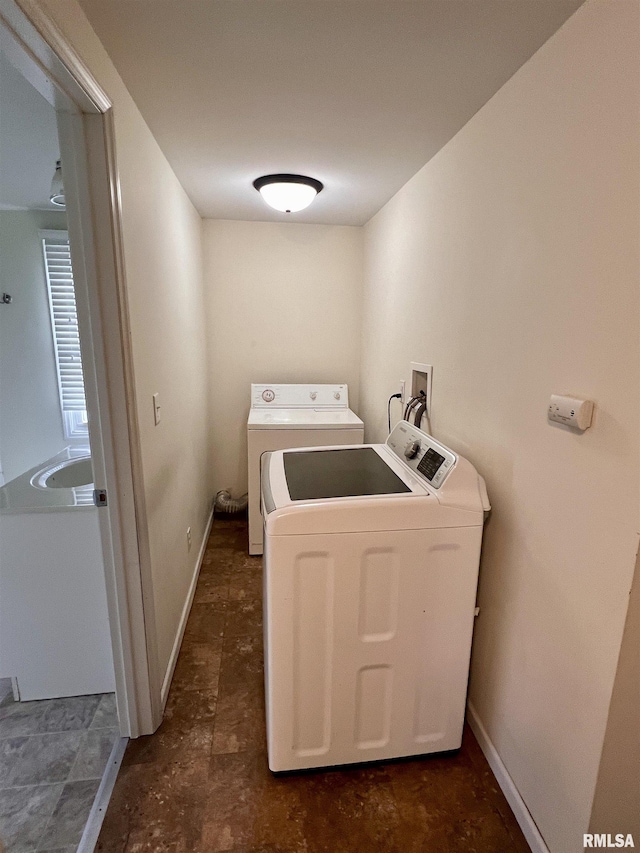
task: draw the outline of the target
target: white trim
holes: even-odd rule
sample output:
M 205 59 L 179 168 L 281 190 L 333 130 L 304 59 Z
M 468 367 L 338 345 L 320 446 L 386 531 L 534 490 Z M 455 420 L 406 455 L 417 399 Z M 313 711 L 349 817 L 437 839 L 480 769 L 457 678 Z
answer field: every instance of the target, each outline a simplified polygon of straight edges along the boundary
M 49 76 L 53 73 L 53 81 L 64 92 L 73 99 L 82 112 L 107 112 L 112 106 L 110 99 L 74 49 L 54 22 L 42 8 L 39 0 L 15 0 L 11 3 L 3 4 L 2 16 L 16 38 L 21 41 L 32 57 Z M 52 64 L 59 66 L 52 70 Z
M 103 547 L 113 555 L 115 571 L 106 575 L 115 658 L 119 660 L 120 676 L 117 692 L 119 707 L 126 708 L 126 717 L 120 716 L 122 734 L 133 737 L 152 733 L 161 722 L 160 683 L 157 660 L 156 631 L 144 489 L 141 467 L 124 265 L 117 261 L 122 255 L 119 200 L 115 157 L 113 115 L 111 110 L 103 115 L 82 115 L 83 127 L 76 127 L 74 133 L 85 137 L 87 157 L 80 165 L 81 178 L 75 183 L 76 193 L 84 195 L 85 215 L 74 221 L 79 230 L 94 228 L 91 249 L 92 286 L 87 293 L 93 352 L 100 355 L 95 362 L 102 449 L 99 472 L 93 450 L 95 482 L 108 489 L 110 525 L 102 524 Z M 71 227 L 71 206 L 67 203 L 72 254 L 76 248 Z M 66 185 L 69 181 L 68 159 L 63 159 Z M 91 395 L 86 383 L 91 431 Z M 69 122 L 64 113 L 60 118 L 61 128 Z
M 175 639 L 163 681 L 161 692 L 162 708 L 165 706 L 187 623 L 194 597 L 201 567 L 213 521 L 214 511 L 212 507 L 196 563 L 187 598 L 182 612 L 178 630 Z
M 78 847 L 76 853 L 94 853 L 106 811 L 110 801 L 117 777 L 129 739 L 125 737 L 117 739 L 114 744 L 97 792 Z
M 533 853 L 550 853 L 550 852 L 523 799 L 480 719 L 472 703 L 468 701 L 468 722 L 507 801 L 513 812 L 530 848 Z

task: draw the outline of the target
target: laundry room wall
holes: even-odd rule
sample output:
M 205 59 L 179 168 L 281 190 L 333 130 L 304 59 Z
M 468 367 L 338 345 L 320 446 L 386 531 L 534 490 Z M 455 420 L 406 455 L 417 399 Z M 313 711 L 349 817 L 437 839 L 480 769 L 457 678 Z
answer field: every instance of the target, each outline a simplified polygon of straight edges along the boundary
M 73 0 L 42 0 L 42 4 L 113 101 L 121 195 L 125 262 L 145 494 L 151 553 L 155 623 L 161 679 L 165 676 L 176 648 L 181 618 L 210 513 L 212 497 L 206 344 L 202 273 L 201 219 L 176 177 L 79 5 Z M 152 394 L 159 393 L 162 415 L 161 423 L 155 427 Z M 191 525 L 194 546 L 188 551 L 186 530 Z
M 413 360 L 434 365 L 432 426 L 436 437 L 471 459 L 486 478 L 493 509 L 486 529 L 470 687 L 471 704 L 552 853 L 577 853 L 588 828 L 638 544 L 639 298 L 639 102 L 639 7 L 635 0 L 588 0 L 473 118 L 366 226 L 361 407 L 369 441 L 386 438 L 386 403 Z M 551 393 L 569 393 L 596 401 L 594 425 L 582 435 L 547 422 L 546 411 Z
M 204 220 L 205 278 L 210 340 L 209 369 L 213 439 L 215 490 L 228 489 L 236 496 L 247 491 L 246 426 L 250 397 L 250 383 L 265 382 L 300 383 L 305 382 L 348 383 L 351 408 L 358 412 L 362 284 L 362 228 L 280 223 Z

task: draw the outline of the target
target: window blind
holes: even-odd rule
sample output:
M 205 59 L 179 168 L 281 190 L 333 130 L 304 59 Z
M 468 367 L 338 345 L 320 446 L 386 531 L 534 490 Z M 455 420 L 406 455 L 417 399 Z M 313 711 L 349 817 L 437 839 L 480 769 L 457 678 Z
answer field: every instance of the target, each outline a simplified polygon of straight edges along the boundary
M 57 236 L 47 235 L 42 239 L 49 296 L 61 404 L 62 412 L 86 412 L 86 405 L 73 276 L 68 236 L 66 232 L 60 232 Z

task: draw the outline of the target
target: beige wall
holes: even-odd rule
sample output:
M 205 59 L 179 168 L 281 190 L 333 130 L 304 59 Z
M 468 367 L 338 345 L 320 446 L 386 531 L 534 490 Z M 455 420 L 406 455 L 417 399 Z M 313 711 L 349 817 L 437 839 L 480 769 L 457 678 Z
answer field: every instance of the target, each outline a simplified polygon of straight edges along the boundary
M 117 155 L 121 186 L 124 245 L 145 490 L 149 527 L 160 673 L 163 677 L 170 656 L 209 513 L 212 498 L 211 467 L 209 463 L 208 392 L 201 254 L 201 219 L 181 187 L 102 46 L 75 0 L 43 0 L 43 5 L 88 66 L 114 103 Z M 163 416 L 159 426 L 154 426 L 152 395 L 159 392 Z M 191 525 L 194 545 L 188 553 L 186 528 Z
M 346 382 L 349 386 L 351 408 L 357 411 L 362 287 L 362 228 L 209 220 L 204 223 L 205 276 L 210 340 L 209 378 L 212 392 L 211 411 L 214 434 L 215 489 L 228 488 L 236 496 L 247 490 L 246 427 L 251 382 Z
M 0 307 L 0 468 L 7 482 L 55 455 L 72 442 L 64 438 L 44 261 L 39 229 L 67 230 L 65 213 L 53 211 L 0 211 L 0 293 L 7 292 L 14 298 L 11 304 Z
M 587 831 L 635 559 L 638 524 L 638 417 L 639 411 L 638 272 L 639 173 L 638 4 L 633 0 L 590 0 L 366 226 L 361 402 L 369 441 L 385 438 L 386 402 L 413 360 L 434 364 L 433 427 L 435 435 L 471 459 L 486 478 L 493 511 L 485 536 L 470 692 L 473 705 L 553 853 L 582 851 L 582 833 Z M 594 426 L 581 436 L 546 421 L 550 393 L 577 394 L 596 401 Z
M 636 844 L 640 838 L 640 579 L 639 560 L 637 564 L 614 686 L 591 818 L 590 831 L 596 833 L 632 833 Z

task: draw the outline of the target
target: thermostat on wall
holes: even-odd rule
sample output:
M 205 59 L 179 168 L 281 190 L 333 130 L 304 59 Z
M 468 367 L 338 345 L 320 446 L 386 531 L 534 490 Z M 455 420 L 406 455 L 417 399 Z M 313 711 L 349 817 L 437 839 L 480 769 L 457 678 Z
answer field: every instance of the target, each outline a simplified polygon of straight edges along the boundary
M 593 410 L 593 402 L 589 400 L 584 400 L 566 396 L 556 395 L 551 395 L 548 411 L 548 416 L 549 420 L 563 424 L 584 431 L 591 425 Z

